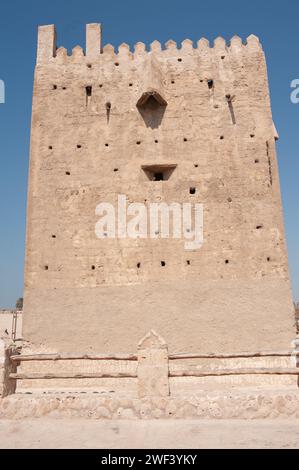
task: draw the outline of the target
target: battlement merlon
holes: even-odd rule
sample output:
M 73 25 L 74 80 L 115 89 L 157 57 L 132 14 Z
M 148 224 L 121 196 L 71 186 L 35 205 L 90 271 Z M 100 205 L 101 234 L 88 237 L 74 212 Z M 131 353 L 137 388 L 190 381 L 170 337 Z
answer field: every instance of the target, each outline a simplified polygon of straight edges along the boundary
M 101 24 L 95 23 L 91 23 L 93 24 L 87 24 L 86 27 L 86 54 L 87 58 L 91 60 L 99 56 L 102 52 L 102 29 Z
M 38 26 L 38 35 L 37 58 L 37 65 L 41 64 L 46 63 L 51 59 L 56 56 L 56 48 L 57 50 L 56 41 L 56 30 L 54 25 L 48 25 L 44 26 Z

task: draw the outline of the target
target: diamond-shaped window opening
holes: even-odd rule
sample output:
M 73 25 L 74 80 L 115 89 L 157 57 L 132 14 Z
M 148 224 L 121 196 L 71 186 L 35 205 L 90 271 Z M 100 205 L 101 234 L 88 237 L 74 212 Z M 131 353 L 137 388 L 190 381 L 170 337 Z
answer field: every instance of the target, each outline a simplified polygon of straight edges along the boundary
M 154 90 L 150 90 L 142 94 L 137 103 L 137 107 L 141 108 L 156 109 L 160 107 L 160 106 L 164 107 L 168 105 L 166 101 L 158 92 Z
M 177 166 L 176 164 L 160 164 L 158 165 L 143 165 L 142 168 L 148 179 L 148 180 L 153 181 L 166 181 L 170 179 L 170 178 Z

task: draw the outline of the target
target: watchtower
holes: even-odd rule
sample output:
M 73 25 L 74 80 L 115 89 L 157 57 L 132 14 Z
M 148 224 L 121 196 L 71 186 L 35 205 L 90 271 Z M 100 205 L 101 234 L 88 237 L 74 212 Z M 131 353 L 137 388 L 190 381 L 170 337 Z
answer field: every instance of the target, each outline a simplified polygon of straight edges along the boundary
M 235 36 L 228 45 L 224 39 L 217 38 L 212 48 L 206 39 L 199 40 L 196 46 L 187 38 L 179 47 L 172 39 L 163 46 L 156 40 L 148 48 L 142 43 L 137 43 L 132 52 L 127 44 L 121 44 L 116 52 L 112 45 L 102 46 L 101 25 L 90 23 L 87 27 L 86 51 L 77 45 L 70 56 L 63 47 L 57 49 L 54 25 L 39 27 L 32 114 L 30 173 L 28 200 L 24 314 L 24 337 L 29 350 L 122 352 L 134 351 L 139 339 L 153 328 L 167 341 L 170 351 L 231 352 L 288 348 L 295 334 L 275 145 L 277 135 L 271 113 L 265 56 L 258 38 L 252 35 L 244 42 Z M 98 204 L 106 202 L 116 206 L 120 195 L 125 196 L 125 203 L 203 204 L 203 244 L 200 249 L 186 250 L 184 238 L 159 237 L 131 238 L 125 235 L 98 239 L 95 232 Z

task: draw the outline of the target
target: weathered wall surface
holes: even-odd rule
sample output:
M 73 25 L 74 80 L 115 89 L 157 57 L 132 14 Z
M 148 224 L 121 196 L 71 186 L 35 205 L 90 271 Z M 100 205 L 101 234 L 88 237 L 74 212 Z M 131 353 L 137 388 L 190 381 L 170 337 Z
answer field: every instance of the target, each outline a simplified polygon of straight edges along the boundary
M 16 366 L 9 358 L 17 353 L 16 346 L 8 340 L 0 337 L 0 399 L 14 393 L 16 389 L 16 381 L 10 380 L 9 375 L 16 372 Z
M 80 47 L 75 48 L 70 57 L 62 47 L 56 51 L 54 26 L 40 27 L 33 101 L 24 311 L 24 336 L 31 350 L 46 348 L 50 351 L 134 351 L 137 341 L 152 328 L 164 337 L 171 351 L 228 351 L 289 348 L 295 332 L 285 243 L 275 145 L 276 132 L 272 120 L 264 55 L 258 39 L 251 35 L 245 44 L 235 36 L 228 47 L 220 37 L 211 49 L 205 39 L 200 40 L 196 49 L 189 40 L 184 41 L 180 50 L 172 40 L 163 48 L 155 40 L 149 53 L 141 42 L 136 45 L 133 54 L 124 43 L 117 52 L 109 44 L 102 49 L 100 31 L 96 25 L 89 25 L 87 31 L 87 50 L 85 55 Z M 118 194 L 125 194 L 129 202 L 196 202 L 204 204 L 204 246 L 198 251 L 185 251 L 184 240 L 141 239 L 97 239 L 95 235 L 95 207 L 101 202 L 116 203 Z M 138 110 L 136 104 L 145 91 L 156 88 L 168 104 L 155 110 Z M 150 181 L 142 169 L 144 165 L 177 165 L 168 181 Z M 197 191 L 190 195 L 191 187 Z
M 0 337 L 1 337 L 6 335 L 5 331 L 8 331 L 8 335 L 10 338 L 12 334 L 13 320 L 13 316 L 15 312 L 14 310 L 0 310 Z M 22 330 L 22 312 L 18 310 L 17 314 L 16 333 L 16 338 L 19 339 L 21 338 Z

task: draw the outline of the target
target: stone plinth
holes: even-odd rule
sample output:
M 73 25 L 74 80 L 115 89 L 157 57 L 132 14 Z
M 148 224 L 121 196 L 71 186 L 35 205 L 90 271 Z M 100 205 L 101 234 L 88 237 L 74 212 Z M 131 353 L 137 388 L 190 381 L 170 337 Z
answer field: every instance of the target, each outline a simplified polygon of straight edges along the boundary
M 165 397 L 169 395 L 169 385 L 168 352 L 167 344 L 161 337 L 153 331 L 151 331 L 139 342 L 138 349 L 138 393 L 140 398 L 151 397 Z

